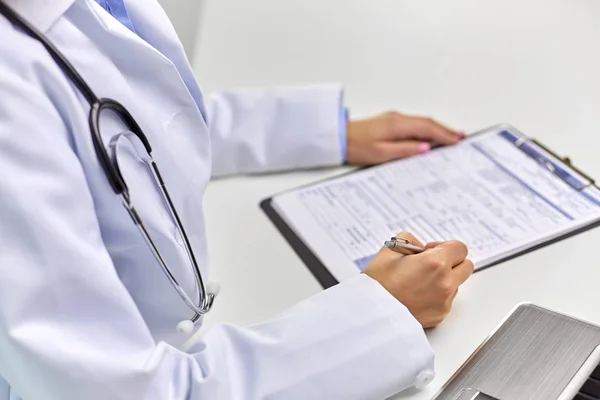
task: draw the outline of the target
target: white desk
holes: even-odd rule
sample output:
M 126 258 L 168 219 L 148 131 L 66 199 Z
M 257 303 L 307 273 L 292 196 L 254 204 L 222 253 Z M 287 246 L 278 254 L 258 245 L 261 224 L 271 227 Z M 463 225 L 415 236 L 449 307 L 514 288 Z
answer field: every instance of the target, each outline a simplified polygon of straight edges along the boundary
M 456 127 L 471 130 L 506 121 L 568 155 L 580 168 L 600 179 L 600 3 L 596 0 L 507 0 L 492 2 L 473 0 L 376 0 L 360 1 L 338 0 L 213 0 L 207 2 L 194 66 L 205 91 L 235 86 L 268 85 L 322 81 L 343 81 L 347 88 L 346 101 L 355 116 L 391 109 L 431 115 Z M 252 178 L 237 178 L 212 183 L 205 198 L 211 258 L 224 289 L 208 322 L 246 324 L 266 319 L 320 290 L 315 280 L 258 207 L 259 200 L 281 190 L 318 179 L 340 171 L 327 171 Z M 474 275 L 463 288 L 447 321 L 427 334 L 437 354 L 437 379 L 426 390 L 401 393 L 397 398 L 429 399 L 502 319 L 518 302 L 531 301 L 600 324 L 600 264 L 596 255 L 600 240 L 600 228 Z M 226 244 L 231 237 L 243 238 L 234 252 Z

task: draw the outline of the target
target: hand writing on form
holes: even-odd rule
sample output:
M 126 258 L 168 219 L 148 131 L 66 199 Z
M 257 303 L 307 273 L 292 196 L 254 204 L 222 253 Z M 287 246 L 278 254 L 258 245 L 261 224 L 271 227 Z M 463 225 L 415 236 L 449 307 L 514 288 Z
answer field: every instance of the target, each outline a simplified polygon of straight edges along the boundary
M 468 253 L 467 248 L 464 244 L 458 241 L 451 241 L 431 243 L 424 246 L 409 233 L 401 233 L 396 236 L 410 240 L 411 244 L 427 249 L 420 254 L 406 255 L 397 253 L 384 247 L 362 272 L 366 274 L 377 281 L 392 295 L 405 306 L 424 328 L 431 328 L 441 323 L 450 311 L 459 286 L 463 284 L 473 273 L 473 263 L 466 258 Z

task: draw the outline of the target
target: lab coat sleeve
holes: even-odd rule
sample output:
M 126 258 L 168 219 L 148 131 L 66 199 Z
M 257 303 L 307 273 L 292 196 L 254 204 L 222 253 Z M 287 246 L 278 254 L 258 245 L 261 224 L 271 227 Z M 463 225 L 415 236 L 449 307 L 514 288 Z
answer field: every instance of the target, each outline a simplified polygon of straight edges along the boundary
M 206 380 L 214 387 L 206 393 L 223 393 L 223 399 L 321 400 L 378 400 L 386 398 L 413 385 L 423 372 L 433 374 L 434 356 L 421 327 L 404 306 L 394 299 L 381 285 L 363 273 L 302 302 L 272 320 L 245 328 L 223 325 L 214 328 L 206 334 L 196 349 L 211 349 L 206 358 L 198 359 L 204 370 L 214 370 L 214 379 Z
M 219 176 L 240 173 L 257 173 L 270 171 L 338 165 L 342 163 L 343 151 L 340 145 L 340 107 L 343 102 L 342 86 L 335 84 L 298 87 L 289 87 L 258 89 L 245 89 L 215 93 L 206 100 L 206 105 L 213 157 L 213 176 Z
M 213 328 L 187 354 L 153 338 L 129 293 L 121 283 L 102 240 L 92 197 L 78 157 L 72 147 L 62 114 L 55 109 L 52 101 L 36 83 L 37 79 L 7 72 L 0 75 L 0 172 L 0 374 L 22 398 L 30 400 L 138 400 L 363 399 L 379 399 L 412 384 L 419 370 L 432 367 L 432 354 L 422 330 L 413 317 L 376 282 L 362 275 L 304 301 L 273 320 L 246 328 L 224 325 Z M 26 46 L 19 51 L 37 51 Z

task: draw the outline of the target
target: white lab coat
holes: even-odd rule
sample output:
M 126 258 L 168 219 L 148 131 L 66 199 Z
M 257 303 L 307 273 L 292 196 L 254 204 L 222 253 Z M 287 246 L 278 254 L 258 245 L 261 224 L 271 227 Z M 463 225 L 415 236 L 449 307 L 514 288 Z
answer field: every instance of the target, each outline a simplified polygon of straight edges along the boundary
M 52 400 L 211 399 L 381 399 L 430 376 L 434 358 L 423 331 L 411 314 L 376 282 L 362 274 L 301 303 L 271 321 L 248 327 L 222 325 L 214 327 L 186 352 L 179 349 L 186 338 L 174 331 L 178 321 L 191 317 L 190 311 L 172 288 L 105 178 L 93 149 L 87 121 L 89 107 L 38 42 L 19 32 L 0 16 L 0 399 Z M 204 100 L 174 30 L 159 5 L 154 0 L 130 0 L 126 3 L 139 37 L 120 24 L 91 0 L 12 0 L 7 2 L 47 35 L 61 49 L 99 96 L 117 99 L 130 110 L 151 141 L 155 155 L 206 276 L 209 276 L 201 197 L 211 176 L 216 175 L 339 164 L 338 111 L 341 89 L 337 85 L 222 93 Z M 134 202 L 174 272 L 188 291 L 194 292 L 193 276 L 176 232 L 146 169 L 132 150 L 119 159 Z M 102 119 L 102 134 L 106 144 L 124 128 L 109 114 Z

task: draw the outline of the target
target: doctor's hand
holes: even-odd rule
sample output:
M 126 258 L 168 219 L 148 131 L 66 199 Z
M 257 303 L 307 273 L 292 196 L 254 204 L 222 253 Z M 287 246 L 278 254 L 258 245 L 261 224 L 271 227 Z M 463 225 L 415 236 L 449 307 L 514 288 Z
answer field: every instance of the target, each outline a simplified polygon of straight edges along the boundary
M 456 143 L 464 137 L 464 133 L 450 129 L 429 118 L 405 115 L 393 111 L 367 119 L 350 121 L 347 126 L 347 162 L 352 165 L 372 165 L 428 152 L 434 145 L 451 145 Z
M 422 253 L 414 255 L 402 255 L 384 247 L 362 272 L 379 282 L 384 288 L 406 307 L 424 328 L 430 328 L 440 324 L 450 311 L 459 286 L 467 280 L 473 272 L 473 263 L 467 259 L 467 248 L 463 243 L 456 241 L 448 241 L 429 244 L 425 246 L 427 250 Z M 409 239 L 412 244 L 423 247 L 411 234 L 402 233 L 397 236 Z

